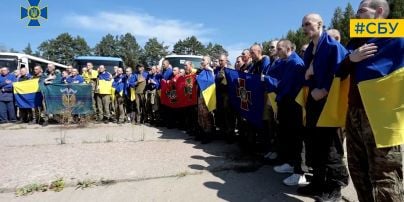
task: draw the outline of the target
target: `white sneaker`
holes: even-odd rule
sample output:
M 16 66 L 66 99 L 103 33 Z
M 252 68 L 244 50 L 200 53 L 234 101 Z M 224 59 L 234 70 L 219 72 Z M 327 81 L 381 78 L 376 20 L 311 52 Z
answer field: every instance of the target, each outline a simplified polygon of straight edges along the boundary
M 293 173 L 294 169 L 295 168 L 291 166 L 287 163 L 284 164 L 279 166 L 276 166 L 273 168 L 275 172 L 280 173 Z
M 272 160 L 276 159 L 278 155 L 276 154 L 278 153 L 274 152 L 271 151 L 267 153 L 264 157 L 265 158 Z
M 283 182 L 285 185 L 292 186 L 297 186 L 295 185 L 303 186 L 308 184 L 308 183 L 304 175 L 298 174 L 292 174 L 292 175 L 284 179 Z

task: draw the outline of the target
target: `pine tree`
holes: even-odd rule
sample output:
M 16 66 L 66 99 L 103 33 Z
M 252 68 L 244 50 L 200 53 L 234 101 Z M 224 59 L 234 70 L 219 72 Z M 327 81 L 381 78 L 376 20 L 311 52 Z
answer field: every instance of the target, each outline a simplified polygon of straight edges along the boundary
M 67 64 L 72 63 L 75 56 L 82 55 L 86 55 L 90 54 L 90 48 L 84 38 L 78 37 L 74 38 L 68 33 L 63 33 L 59 35 L 54 39 L 51 39 L 43 42 L 39 45 L 38 50 L 43 53 L 41 56 L 49 60 L 57 62 L 63 64 Z M 39 55 L 39 52 L 34 53 Z
M 156 65 L 158 64 L 159 60 L 168 54 L 168 50 L 169 46 L 165 46 L 163 42 L 162 43 L 158 42 L 157 38 L 150 38 L 145 44 L 144 48 L 144 52 L 142 56 L 142 63 L 149 66 Z
M 403 19 L 404 17 L 404 1 L 402 0 L 389 0 L 390 6 L 390 13 L 389 18 L 394 19 Z
M 228 54 L 227 50 L 224 49 L 222 45 L 218 44 L 215 43 L 215 44 L 210 43 L 206 46 L 204 55 L 208 55 L 211 56 L 212 60 L 215 59 L 219 59 L 220 56 L 224 54 L 224 55 L 228 56 Z
M 173 48 L 173 52 L 177 54 L 181 54 L 198 55 L 202 55 L 206 52 L 205 49 L 204 45 L 194 36 L 190 36 L 192 37 L 187 37 L 184 41 L 180 40 L 175 44 Z
M 32 44 L 28 43 L 27 47 L 22 51 L 26 54 L 32 55 L 33 53 L 32 48 L 31 50 L 31 45 Z
M 101 41 L 95 46 L 94 51 L 95 55 L 102 56 L 118 57 L 120 56 L 118 48 L 119 44 L 119 39 L 116 39 L 113 35 L 109 34 L 105 35 L 107 36 L 102 37 Z
M 124 35 L 119 36 L 119 40 L 116 49 L 118 52 L 118 56 L 122 58 L 125 64 L 130 67 L 134 67 L 141 62 L 142 49 L 138 43 L 137 42 L 135 36 L 129 33 L 127 33 Z

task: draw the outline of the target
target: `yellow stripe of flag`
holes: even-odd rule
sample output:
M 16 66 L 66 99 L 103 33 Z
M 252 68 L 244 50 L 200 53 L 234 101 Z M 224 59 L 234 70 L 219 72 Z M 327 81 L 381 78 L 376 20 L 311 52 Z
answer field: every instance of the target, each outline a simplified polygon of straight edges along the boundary
M 375 138 L 377 148 L 391 147 L 404 144 L 404 68 L 401 68 L 384 77 L 360 82 L 358 86 L 368 119 Z

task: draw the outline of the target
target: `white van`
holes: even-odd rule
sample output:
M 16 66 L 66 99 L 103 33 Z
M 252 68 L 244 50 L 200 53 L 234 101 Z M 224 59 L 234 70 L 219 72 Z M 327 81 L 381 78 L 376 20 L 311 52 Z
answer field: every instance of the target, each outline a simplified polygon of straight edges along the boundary
M 23 65 L 27 68 L 29 72 L 33 73 L 33 70 L 36 65 L 40 65 L 43 69 L 44 70 L 46 69 L 48 64 L 54 64 L 56 69 L 63 70 L 67 68 L 67 66 L 51 61 L 41 58 L 26 54 L 20 53 L 19 53 L 0 52 L 0 67 L 8 67 L 11 73 L 12 71 L 19 70 Z

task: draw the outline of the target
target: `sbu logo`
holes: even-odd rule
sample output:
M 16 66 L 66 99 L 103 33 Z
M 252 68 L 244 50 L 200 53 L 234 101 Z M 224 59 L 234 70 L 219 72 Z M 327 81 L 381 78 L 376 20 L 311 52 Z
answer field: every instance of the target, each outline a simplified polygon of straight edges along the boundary
M 28 8 L 21 7 L 21 19 L 27 18 L 28 16 L 29 21 L 28 26 L 31 27 L 39 27 L 40 25 L 39 20 L 41 17 L 45 19 L 47 19 L 48 15 L 47 14 L 48 12 L 47 7 L 45 7 L 41 9 L 39 6 L 40 0 L 28 0 L 29 5 Z

